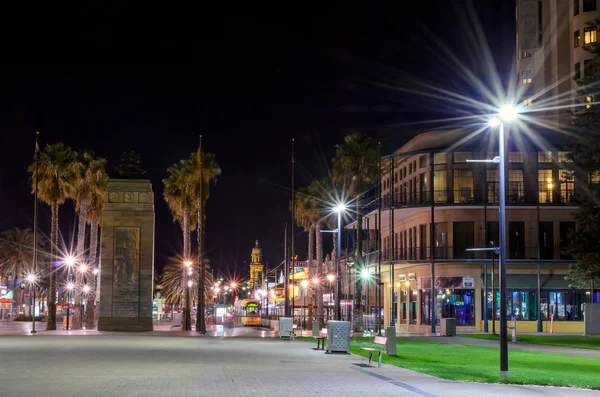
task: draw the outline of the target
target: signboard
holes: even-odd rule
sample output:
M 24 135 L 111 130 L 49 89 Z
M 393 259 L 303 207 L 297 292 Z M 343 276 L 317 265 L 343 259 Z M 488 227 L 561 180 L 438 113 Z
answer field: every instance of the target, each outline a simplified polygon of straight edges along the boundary
M 470 289 L 475 288 L 474 281 L 474 277 L 463 277 L 462 286 L 463 288 L 467 288 Z

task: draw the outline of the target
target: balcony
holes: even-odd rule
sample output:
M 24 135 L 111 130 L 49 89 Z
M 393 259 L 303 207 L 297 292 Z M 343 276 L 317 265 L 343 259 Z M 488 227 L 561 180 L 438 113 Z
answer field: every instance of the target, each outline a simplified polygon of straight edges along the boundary
M 499 192 L 497 189 L 493 190 L 475 190 L 462 188 L 454 190 L 436 190 L 432 192 L 427 191 L 412 193 L 405 193 L 385 194 L 382 198 L 382 208 L 397 207 L 431 206 L 432 204 L 441 206 L 446 205 L 483 205 L 485 204 L 494 206 L 499 204 Z M 509 206 L 536 206 L 539 198 L 539 206 L 576 206 L 573 190 L 564 191 L 543 189 L 539 190 L 512 189 L 508 189 L 506 196 L 506 204 Z
M 410 248 L 386 249 L 382 250 L 382 261 L 386 262 L 393 261 L 419 262 L 431 260 L 431 252 L 430 247 L 414 247 Z M 467 251 L 464 249 L 458 249 L 454 247 L 435 247 L 433 250 L 435 260 L 484 260 L 486 256 L 486 251 Z M 538 247 L 509 247 L 507 251 L 507 259 L 512 260 L 537 260 L 538 252 Z M 553 260 L 573 260 L 570 256 L 565 255 L 561 253 L 560 248 L 550 248 L 540 250 L 540 257 L 542 261 Z M 488 250 L 486 258 L 491 259 L 493 255 Z M 498 259 L 497 254 L 494 258 Z

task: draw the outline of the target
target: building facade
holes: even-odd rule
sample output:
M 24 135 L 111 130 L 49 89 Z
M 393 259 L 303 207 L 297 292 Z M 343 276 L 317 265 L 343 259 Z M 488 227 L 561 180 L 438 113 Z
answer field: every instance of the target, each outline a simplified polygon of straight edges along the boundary
M 419 135 L 393 154 L 382 159 L 381 210 L 373 209 L 365 216 L 364 228 L 381 231 L 381 269 L 380 286 L 383 290 L 384 326 L 393 325 L 398 331 L 432 332 L 432 310 L 437 324 L 441 318 L 455 317 L 461 331 L 483 331 L 486 315 L 490 331 L 499 326 L 491 321 L 499 319 L 500 296 L 498 282 L 498 257 L 491 251 L 468 251 L 474 248 L 491 248 L 499 243 L 498 205 L 499 199 L 499 164 L 467 162 L 471 160 L 491 159 L 499 153 L 480 149 L 481 145 L 447 151 L 451 144 L 461 139 L 458 131 L 435 131 Z M 564 251 L 569 233 L 575 226 L 573 214 L 578 210 L 573 200 L 577 188 L 569 163 L 569 153 L 561 151 L 539 151 L 526 148 L 510 148 L 507 158 L 507 297 L 508 318 L 516 316 L 518 332 L 550 331 L 551 319 L 554 332 L 583 332 L 582 303 L 593 299 L 590 289 L 573 289 L 565 279 L 572 260 Z M 372 255 L 369 264 L 372 274 L 378 274 L 378 255 Z M 376 303 L 375 290 L 368 300 Z

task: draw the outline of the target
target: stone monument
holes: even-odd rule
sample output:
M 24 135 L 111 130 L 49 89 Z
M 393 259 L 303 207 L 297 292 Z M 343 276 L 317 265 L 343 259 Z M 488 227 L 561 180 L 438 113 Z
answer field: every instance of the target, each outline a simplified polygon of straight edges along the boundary
M 154 248 L 154 197 L 151 184 L 147 179 L 109 179 L 104 201 L 101 247 L 100 290 L 100 314 L 98 324 L 98 331 L 152 331 Z

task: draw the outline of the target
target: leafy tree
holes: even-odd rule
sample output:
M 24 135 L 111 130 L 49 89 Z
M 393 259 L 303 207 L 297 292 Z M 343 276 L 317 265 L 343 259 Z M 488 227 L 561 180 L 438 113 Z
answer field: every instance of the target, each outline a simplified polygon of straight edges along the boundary
M 28 274 L 32 272 L 33 254 L 33 234 L 30 229 L 22 229 L 17 228 L 5 231 L 0 234 L 0 275 L 3 277 L 12 278 L 13 292 L 13 298 L 18 306 L 21 303 L 19 299 L 20 295 L 17 291 L 17 285 L 19 280 L 25 279 Z
M 361 233 L 362 229 L 361 198 L 366 192 L 369 187 L 376 183 L 378 172 L 378 154 L 375 146 L 369 137 L 361 133 L 355 133 L 345 137 L 344 143 L 336 146 L 336 156 L 332 159 L 333 167 L 333 179 L 335 183 L 341 186 L 344 191 L 355 199 L 357 228 L 356 229 L 356 259 L 355 276 L 356 290 L 353 318 L 355 330 L 360 330 L 363 312 L 361 271 L 363 266 L 362 245 Z
M 64 203 L 66 199 L 72 197 L 74 184 L 76 177 L 73 165 L 76 159 L 76 153 L 62 143 L 57 144 L 47 145 L 44 151 L 40 153 L 39 162 L 39 169 L 36 173 L 36 163 L 31 164 L 28 171 L 32 173 L 32 189 L 35 194 L 36 179 L 38 187 L 38 198 L 42 201 L 51 206 L 50 258 L 48 272 L 48 307 L 47 330 L 56 330 L 56 273 L 53 268 L 53 263 L 56 258 L 56 251 L 58 244 L 58 222 L 59 206 Z
M 145 179 L 146 172 L 143 168 L 140 155 L 133 151 L 127 151 L 122 153 L 120 160 L 120 164 L 117 170 L 118 178 L 123 179 Z

